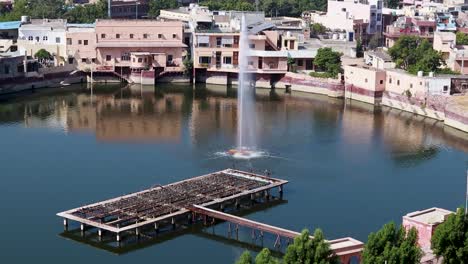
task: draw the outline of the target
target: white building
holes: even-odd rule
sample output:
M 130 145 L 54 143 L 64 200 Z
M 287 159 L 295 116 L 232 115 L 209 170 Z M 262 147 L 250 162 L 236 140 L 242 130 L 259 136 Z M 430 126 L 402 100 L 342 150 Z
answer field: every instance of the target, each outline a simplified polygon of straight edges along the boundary
M 324 26 L 333 30 L 342 30 L 346 31 L 348 40 L 353 41 L 355 37 L 355 24 L 358 22 L 365 25 L 365 30 L 367 34 L 374 34 L 382 31 L 382 9 L 383 7 L 382 0 L 328 0 L 327 14 L 316 13 L 311 15 L 311 22 L 323 24 Z
M 54 56 L 54 65 L 60 65 L 65 64 L 65 58 L 67 57 L 66 50 L 66 20 L 60 19 L 33 19 L 22 25 L 18 31 L 18 49 L 22 55 L 34 56 L 34 55 L 38 50 L 43 49 L 47 50 L 50 54 Z

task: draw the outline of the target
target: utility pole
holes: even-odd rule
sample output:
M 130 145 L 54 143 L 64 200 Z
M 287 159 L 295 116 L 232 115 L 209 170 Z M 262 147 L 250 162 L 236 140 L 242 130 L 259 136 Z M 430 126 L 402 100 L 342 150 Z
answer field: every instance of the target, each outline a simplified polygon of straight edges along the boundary
M 466 172 L 467 184 L 466 189 L 465 204 L 465 215 L 468 215 L 468 168 Z
M 112 0 L 108 0 L 108 17 L 110 20 L 111 16 L 111 4 Z

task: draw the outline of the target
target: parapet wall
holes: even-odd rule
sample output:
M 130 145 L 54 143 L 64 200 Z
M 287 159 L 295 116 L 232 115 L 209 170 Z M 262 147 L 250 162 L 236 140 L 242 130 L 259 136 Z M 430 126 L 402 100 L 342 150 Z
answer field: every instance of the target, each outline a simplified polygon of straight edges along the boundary
M 343 97 L 345 88 L 344 83 L 339 80 L 335 79 L 327 78 L 317 78 L 302 74 L 292 73 L 288 72 L 275 84 L 275 88 L 285 88 L 290 87 L 292 91 L 297 91 L 327 95 L 331 97 Z

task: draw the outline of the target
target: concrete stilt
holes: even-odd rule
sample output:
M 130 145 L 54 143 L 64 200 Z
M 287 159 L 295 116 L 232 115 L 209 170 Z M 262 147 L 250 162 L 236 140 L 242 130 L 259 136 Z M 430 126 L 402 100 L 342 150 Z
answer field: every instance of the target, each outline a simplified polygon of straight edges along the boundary
M 176 228 L 176 224 L 175 219 L 173 216 L 171 219 L 172 228 L 175 229 Z
M 121 237 L 119 233 L 117 233 L 116 237 L 116 241 L 119 242 L 121 241 Z
M 80 229 L 82 231 L 86 230 L 85 229 L 85 225 L 82 223 L 81 222 Z
M 102 229 L 98 229 L 98 236 L 101 237 L 102 237 Z
M 135 228 L 135 234 L 137 237 L 137 239 L 140 235 L 140 229 L 139 228 Z
M 68 219 L 65 218 L 63 219 L 64 231 L 68 231 Z
M 158 223 L 154 223 L 154 228 L 157 234 L 159 231 L 159 227 Z
M 235 204 L 235 208 L 238 209 L 240 208 L 240 200 L 238 199 L 236 199 Z

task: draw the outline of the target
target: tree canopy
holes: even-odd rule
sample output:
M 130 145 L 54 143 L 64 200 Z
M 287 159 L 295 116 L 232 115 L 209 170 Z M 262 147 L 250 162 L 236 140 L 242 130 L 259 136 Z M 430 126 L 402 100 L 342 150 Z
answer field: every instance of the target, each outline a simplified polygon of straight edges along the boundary
M 338 259 L 330 248 L 330 245 L 325 240 L 323 232 L 319 229 L 315 230 L 313 239 L 311 239 L 309 231 L 306 229 L 301 232 L 301 235 L 295 238 L 293 243 L 288 246 L 281 263 L 287 264 L 308 263 L 333 264 L 337 264 L 339 263 Z M 276 264 L 280 263 L 280 260 L 273 257 L 268 249 L 264 248 L 256 257 L 253 263 L 250 253 L 247 251 L 242 254 L 236 264 Z
M 468 217 L 464 213 L 464 209 L 459 209 L 456 214 L 450 215 L 446 221 L 438 226 L 435 231 L 431 241 L 433 252 L 438 256 L 442 256 L 444 260 L 444 263 L 453 263 L 468 264 Z
M 332 250 L 331 252 L 330 246 L 325 240 L 324 234 L 321 229 L 316 229 L 314 233 L 313 239 L 310 238 L 310 234 L 308 230 L 303 230 L 300 236 L 296 237 L 291 245 L 289 245 L 284 256 L 283 261 L 285 264 L 308 263 L 316 263 L 327 264 L 338 263 L 336 256 L 334 256 Z
M 392 222 L 383 226 L 380 230 L 375 233 L 371 233 L 369 236 L 362 255 L 362 264 L 398 264 L 402 263 L 409 264 L 419 264 L 422 256 L 421 250 L 417 244 L 417 231 L 413 228 L 407 232 L 401 225 L 399 228 Z
M 397 41 L 388 51 L 390 55 L 395 62 L 396 66 L 409 72 L 415 75 L 418 71 L 429 72 L 438 72 L 441 66 L 445 65 L 445 63 L 440 52 L 434 50 L 429 42 L 425 39 L 421 39 L 420 37 L 412 36 L 402 36 Z
M 41 49 L 37 51 L 34 55 L 37 59 L 42 60 L 51 59 L 52 57 L 52 56 L 48 51 L 44 49 Z
M 328 47 L 324 47 L 326 48 L 322 48 L 318 49 L 317 54 L 315 57 L 314 61 L 314 65 L 320 70 L 325 72 L 326 74 L 327 75 L 323 77 L 330 77 L 335 78 L 341 71 L 341 55 L 343 55 L 339 52 L 334 51 L 330 48 Z
M 314 1 L 306 0 L 261 0 L 259 3 L 259 10 L 263 10 L 266 16 L 300 16 L 303 11 L 310 10 L 318 10 L 325 11 L 327 4 L 327 0 L 318 0 Z M 222 1 L 210 0 L 206 0 L 202 2 L 201 1 L 201 5 L 208 6 L 212 10 L 231 10 L 252 11 L 256 10 L 255 1 L 251 0 L 226 0 Z
M 398 8 L 400 1 L 398 0 L 387 0 L 385 1 L 386 7 L 395 9 Z
M 456 35 L 456 44 L 459 45 L 468 45 L 468 34 L 466 34 L 462 32 L 457 32 Z
M 155 18 L 159 16 L 160 12 L 160 10 L 165 9 L 173 9 L 178 7 L 178 3 L 177 0 L 150 0 L 149 2 L 149 6 L 148 17 L 153 18 Z
M 94 4 L 81 5 L 70 7 L 64 16 L 70 23 L 93 23 L 97 19 L 103 18 L 107 18 L 107 0 L 101 0 Z

